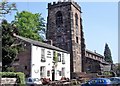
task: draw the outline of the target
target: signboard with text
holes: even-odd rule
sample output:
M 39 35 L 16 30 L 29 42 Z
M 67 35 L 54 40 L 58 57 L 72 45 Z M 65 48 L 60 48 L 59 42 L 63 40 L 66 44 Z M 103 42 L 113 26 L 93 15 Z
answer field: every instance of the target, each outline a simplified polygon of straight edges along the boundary
M 4 84 L 16 84 L 16 82 L 17 78 L 1 78 L 1 85 Z

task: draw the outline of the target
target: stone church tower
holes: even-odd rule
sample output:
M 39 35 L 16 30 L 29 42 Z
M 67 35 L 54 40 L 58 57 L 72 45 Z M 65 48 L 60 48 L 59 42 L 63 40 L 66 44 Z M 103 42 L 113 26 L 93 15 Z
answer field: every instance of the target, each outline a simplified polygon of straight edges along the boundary
M 84 55 L 85 51 L 85 47 L 83 35 L 82 26 L 81 12 L 81 8 L 76 2 L 69 0 L 67 1 L 61 2 L 61 1 L 50 3 L 48 3 L 48 10 L 47 27 L 47 38 L 48 40 L 52 40 L 53 45 L 69 52 L 70 54 L 70 59 L 71 65 L 70 63 L 71 70 L 71 74 L 76 73 L 82 72 L 83 71 L 82 66 L 83 68 L 83 64 L 82 64 L 84 60 L 83 58 L 85 54 Z

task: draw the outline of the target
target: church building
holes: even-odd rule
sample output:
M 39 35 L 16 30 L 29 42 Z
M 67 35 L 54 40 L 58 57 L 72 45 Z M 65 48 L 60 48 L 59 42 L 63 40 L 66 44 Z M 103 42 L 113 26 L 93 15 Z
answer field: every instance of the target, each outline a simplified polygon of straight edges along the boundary
M 92 52 L 88 50 L 86 50 L 85 45 L 84 34 L 83 30 L 82 21 L 81 12 L 82 14 L 81 8 L 77 3 L 71 0 L 65 1 L 61 1 L 59 0 L 58 2 L 48 3 L 48 9 L 47 26 L 47 35 L 46 33 L 47 40 L 53 41 L 52 42 L 53 45 L 69 52 L 70 54 L 70 68 L 72 79 L 77 73 L 84 72 L 98 72 L 102 71 L 103 67 L 103 65 L 107 65 L 107 64 L 104 60 L 104 56 L 101 55 L 96 53 L 97 52 Z M 92 61 L 92 65 L 91 63 Z

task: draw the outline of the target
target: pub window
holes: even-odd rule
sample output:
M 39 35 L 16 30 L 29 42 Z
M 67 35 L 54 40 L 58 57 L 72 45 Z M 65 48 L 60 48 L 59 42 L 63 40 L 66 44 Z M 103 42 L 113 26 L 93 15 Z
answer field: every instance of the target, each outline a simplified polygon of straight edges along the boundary
M 46 61 L 45 56 L 45 49 L 41 49 L 41 62 L 45 62 Z
M 56 25 L 58 26 L 63 23 L 62 15 L 61 11 L 58 11 L 56 14 Z
M 40 69 L 40 76 L 43 78 L 45 75 L 45 66 L 41 66 Z
M 47 58 L 51 58 L 51 51 L 47 51 Z
M 61 70 L 62 74 L 60 75 L 65 76 L 65 69 L 66 68 L 62 67 L 62 72 Z
M 62 52 L 62 64 L 65 64 L 64 52 L 63 54 Z
M 48 78 L 50 75 L 50 71 L 48 69 L 47 74 Z
M 61 71 L 59 71 L 59 76 L 61 76 Z
M 62 54 L 58 53 L 58 62 L 61 62 L 61 55 Z

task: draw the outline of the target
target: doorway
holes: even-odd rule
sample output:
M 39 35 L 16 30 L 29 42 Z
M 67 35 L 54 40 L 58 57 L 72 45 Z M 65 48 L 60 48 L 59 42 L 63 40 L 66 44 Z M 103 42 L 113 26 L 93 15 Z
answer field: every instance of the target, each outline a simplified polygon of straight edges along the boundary
M 53 68 L 52 73 L 52 81 L 56 80 L 55 79 L 55 70 Z

